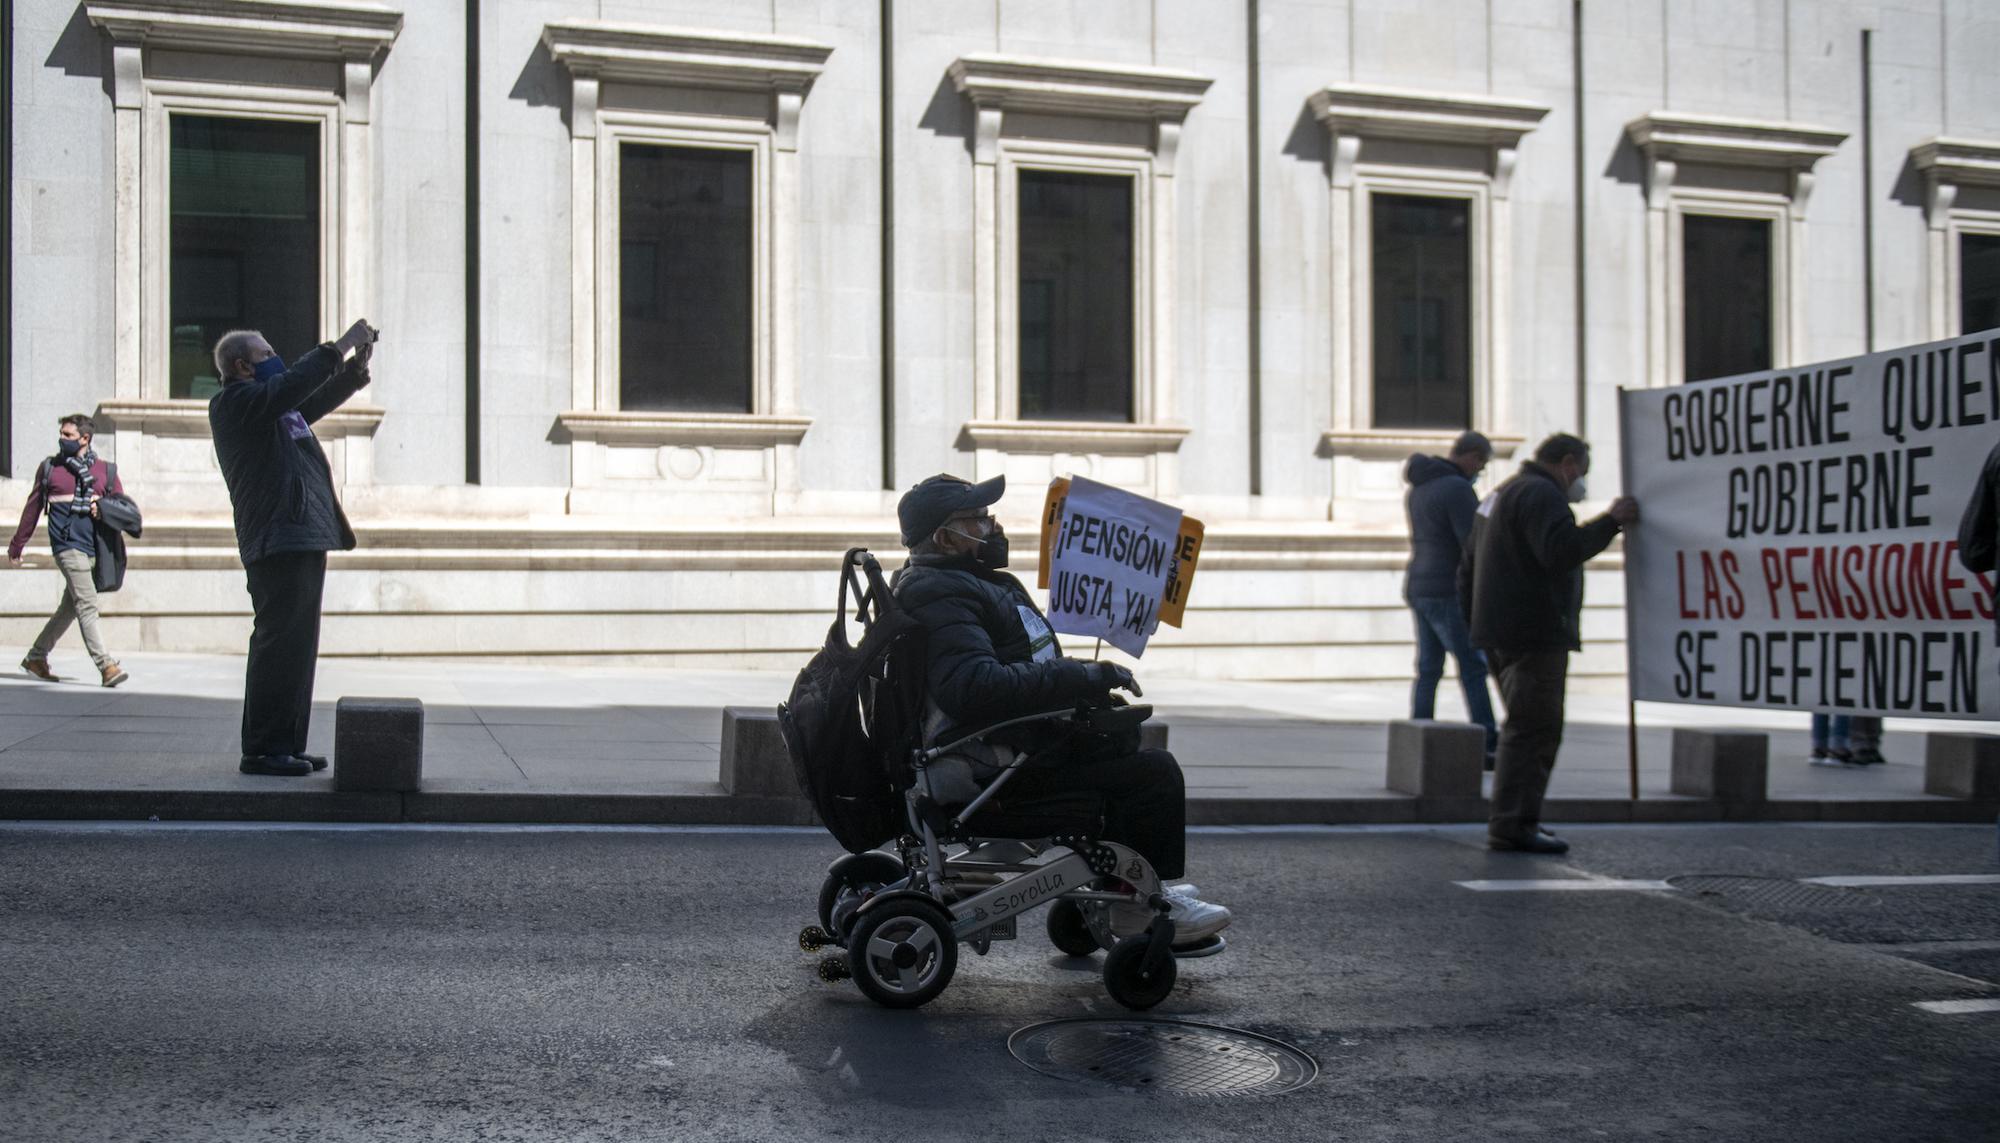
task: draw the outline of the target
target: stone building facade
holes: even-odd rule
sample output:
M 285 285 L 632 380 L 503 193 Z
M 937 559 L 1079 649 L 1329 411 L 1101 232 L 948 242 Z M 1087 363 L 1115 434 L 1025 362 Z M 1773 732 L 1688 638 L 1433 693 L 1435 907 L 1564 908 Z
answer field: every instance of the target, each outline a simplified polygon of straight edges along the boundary
M 817 644 L 829 617 L 836 553 L 855 542 L 892 552 L 898 490 L 936 471 L 1010 477 L 1003 517 L 1027 532 L 1051 476 L 1078 473 L 1179 503 L 1210 535 L 1185 629 L 1162 632 L 1148 669 L 1255 678 L 1396 678 L 1409 672 L 1409 622 L 1400 602 L 1402 459 L 1478 427 L 1510 454 L 1555 429 L 1597 441 L 1595 494 L 1617 490 L 1616 391 L 1917 342 L 1997 322 L 2000 250 L 2000 9 L 1979 0 L 32 0 L 7 0 L 7 282 L 2 500 L 20 505 L 62 413 L 89 411 L 150 521 L 127 589 L 107 607 L 114 649 L 240 650 L 249 613 L 205 421 L 209 345 L 224 328 L 258 326 L 289 356 L 365 315 L 385 330 L 372 387 L 319 427 L 362 547 L 333 559 L 324 641 L 329 654 L 629 658 L 703 666 L 791 666 Z M 1593 571 L 1585 671 L 1617 671 L 1622 633 L 1615 554 Z M 0 636 L 25 645 L 53 600 L 53 576 L 0 575 Z

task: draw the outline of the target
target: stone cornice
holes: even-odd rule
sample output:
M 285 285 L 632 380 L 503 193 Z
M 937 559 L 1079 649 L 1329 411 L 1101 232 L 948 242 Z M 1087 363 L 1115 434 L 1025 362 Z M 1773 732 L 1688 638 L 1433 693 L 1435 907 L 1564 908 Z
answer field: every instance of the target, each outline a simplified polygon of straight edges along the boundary
M 298 57 L 367 61 L 392 46 L 403 25 L 403 12 L 385 5 L 347 0 L 110 0 L 85 4 L 86 17 L 120 43 L 190 48 L 235 53 L 270 53 Z
M 665 446 L 769 447 L 798 444 L 812 424 L 811 417 L 786 415 L 569 410 L 558 414 L 558 422 L 572 438 L 610 444 Z
M 1512 148 L 1547 115 L 1549 108 L 1528 102 L 1454 93 L 1420 91 L 1335 83 L 1313 94 L 1308 101 L 1314 116 L 1333 135 L 1369 138 L 1404 139 Z
M 960 57 L 948 69 L 953 85 L 979 108 L 1109 118 L 1179 122 L 1200 101 L 1214 80 L 1194 73 L 1170 69 L 1102 64 L 1084 61 L 1041 59 L 994 54 L 973 54 Z
M 1191 429 L 1182 425 L 1024 420 L 1020 421 L 969 421 L 961 428 L 966 447 L 998 449 L 1002 451 L 1024 453 L 1056 453 L 1133 455 L 1176 451 Z
M 648 83 L 803 94 L 820 74 L 833 47 L 797 37 L 744 34 L 592 20 L 574 20 L 547 23 L 542 38 L 551 55 L 574 75 Z
M 209 437 L 208 402 L 200 400 L 112 400 L 100 402 L 93 415 L 115 431 L 135 431 L 158 436 L 185 437 Z M 313 424 L 316 435 L 326 438 L 375 435 L 385 415 L 385 409 L 373 406 L 342 406 Z
M 1911 148 L 1910 156 L 1913 166 L 1930 177 L 1960 185 L 2000 187 L 2000 141 L 1939 137 L 1932 137 Z
M 1771 167 L 1795 170 L 1810 169 L 1818 160 L 1834 153 L 1847 136 L 1844 132 L 1802 124 L 1656 111 L 1627 123 L 1626 132 L 1633 142 L 1652 159 L 1736 166 Z

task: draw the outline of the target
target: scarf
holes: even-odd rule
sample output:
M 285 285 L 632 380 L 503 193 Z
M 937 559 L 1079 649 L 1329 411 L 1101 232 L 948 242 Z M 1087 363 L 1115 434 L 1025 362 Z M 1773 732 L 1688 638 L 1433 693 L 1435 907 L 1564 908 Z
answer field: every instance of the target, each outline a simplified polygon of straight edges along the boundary
M 92 466 L 97 458 L 94 450 L 86 449 L 75 456 L 61 458 L 61 462 L 71 473 L 75 480 L 75 491 L 72 498 L 71 511 L 88 517 L 91 500 L 95 490 L 95 478 Z

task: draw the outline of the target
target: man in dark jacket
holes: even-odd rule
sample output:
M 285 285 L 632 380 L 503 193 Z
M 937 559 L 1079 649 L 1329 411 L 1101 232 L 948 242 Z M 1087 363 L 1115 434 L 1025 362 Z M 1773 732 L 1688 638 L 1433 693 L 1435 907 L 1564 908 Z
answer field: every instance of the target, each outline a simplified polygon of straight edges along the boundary
M 1639 507 L 1629 496 L 1614 500 L 1605 514 L 1579 526 L 1569 505 L 1584 499 L 1584 479 L 1591 465 L 1588 445 L 1572 435 L 1556 434 L 1544 441 L 1523 468 L 1480 504 L 1458 573 L 1459 594 L 1470 616 L 1472 643 L 1486 651 L 1499 681 L 1506 719 L 1500 736 L 1489 824 L 1489 845 L 1496 849 L 1563 854 L 1569 845 L 1540 827 L 1541 807 L 1562 737 L 1568 655 L 1581 649 L 1580 621 L 1584 562 L 1604 550 L 1623 527 L 1637 523 Z
M 259 333 L 241 330 L 223 335 L 215 348 L 214 359 L 224 387 L 210 399 L 209 419 L 219 463 L 233 504 L 235 531 L 255 616 L 246 672 L 240 771 L 253 774 L 301 776 L 327 765 L 324 758 L 306 754 L 327 551 L 353 549 L 356 539 L 335 497 L 329 465 L 310 426 L 369 383 L 368 360 L 376 333 L 364 322 L 356 322 L 338 341 L 317 346 L 288 368 Z
M 1420 721 L 1434 718 L 1436 690 L 1443 674 L 1446 651 L 1456 660 L 1469 718 L 1485 730 L 1486 769 L 1493 769 L 1498 732 L 1487 684 L 1488 667 L 1482 653 L 1473 646 L 1456 591 L 1456 574 L 1479 501 L 1472 484 L 1492 458 L 1492 444 L 1483 434 L 1469 431 L 1459 436 L 1447 458 L 1412 453 L 1405 466 L 1406 510 L 1412 548 L 1404 582 L 1404 597 L 1413 614 L 1417 647 L 1416 672 L 1409 717 Z
M 1996 444 L 1985 460 L 1961 519 L 1958 535 L 1959 560 L 1967 570 L 1976 573 L 1995 573 L 2000 547 L 2000 444 Z M 2000 637 L 2000 597 L 1994 597 L 1996 637 Z
M 942 474 L 918 483 L 902 498 L 898 509 L 901 539 L 912 555 L 895 579 L 896 600 L 927 629 L 927 742 L 944 742 L 982 725 L 1104 697 L 1115 688 L 1141 693 L 1132 673 L 1117 664 L 1066 659 L 1041 610 L 1019 580 L 1001 570 L 1007 563 L 1008 537 L 987 510 L 1004 495 L 1004 476 L 977 484 Z M 1109 757 L 1053 758 L 1018 772 L 1005 787 L 1006 798 L 1028 800 L 1045 795 L 1086 791 L 1102 795 L 1106 813 L 1103 839 L 1127 845 L 1147 859 L 1164 882 L 1185 872 L 1184 780 L 1174 756 L 1160 749 Z M 950 756 L 931 766 L 934 794 L 962 804 L 1012 759 L 1012 748 L 1030 750 L 1036 745 L 1032 726 L 1016 736 L 1002 735 L 961 756 Z M 1230 922 L 1229 910 L 1196 899 L 1192 886 L 1165 886 L 1177 947 L 1205 942 Z M 1112 919 L 1121 936 L 1145 928 L 1153 914 L 1139 905 L 1115 905 Z
M 100 458 L 91 447 L 95 429 L 91 418 L 80 413 L 63 417 L 59 423 L 59 452 L 38 465 L 34 484 L 7 552 L 11 563 L 20 567 L 25 546 L 39 520 L 46 514 L 52 553 L 66 584 L 61 599 L 21 664 L 24 671 L 46 681 L 60 681 L 48 665 L 48 655 L 73 623 L 79 627 L 86 649 L 100 671 L 102 687 L 116 687 L 130 676 L 110 657 L 100 636 L 96 571 L 99 558 L 97 528 L 102 498 L 123 493 L 115 466 Z

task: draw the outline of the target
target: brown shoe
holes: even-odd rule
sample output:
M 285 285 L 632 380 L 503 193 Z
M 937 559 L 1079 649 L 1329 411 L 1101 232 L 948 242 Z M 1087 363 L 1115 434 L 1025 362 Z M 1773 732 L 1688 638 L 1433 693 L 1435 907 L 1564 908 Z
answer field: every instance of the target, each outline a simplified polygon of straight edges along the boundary
M 109 663 L 101 669 L 102 679 L 101 685 L 106 688 L 113 688 L 126 681 L 130 677 L 116 661 Z
M 44 681 L 57 682 L 61 680 L 50 670 L 47 660 L 30 656 L 21 661 L 21 668 L 28 673 Z

